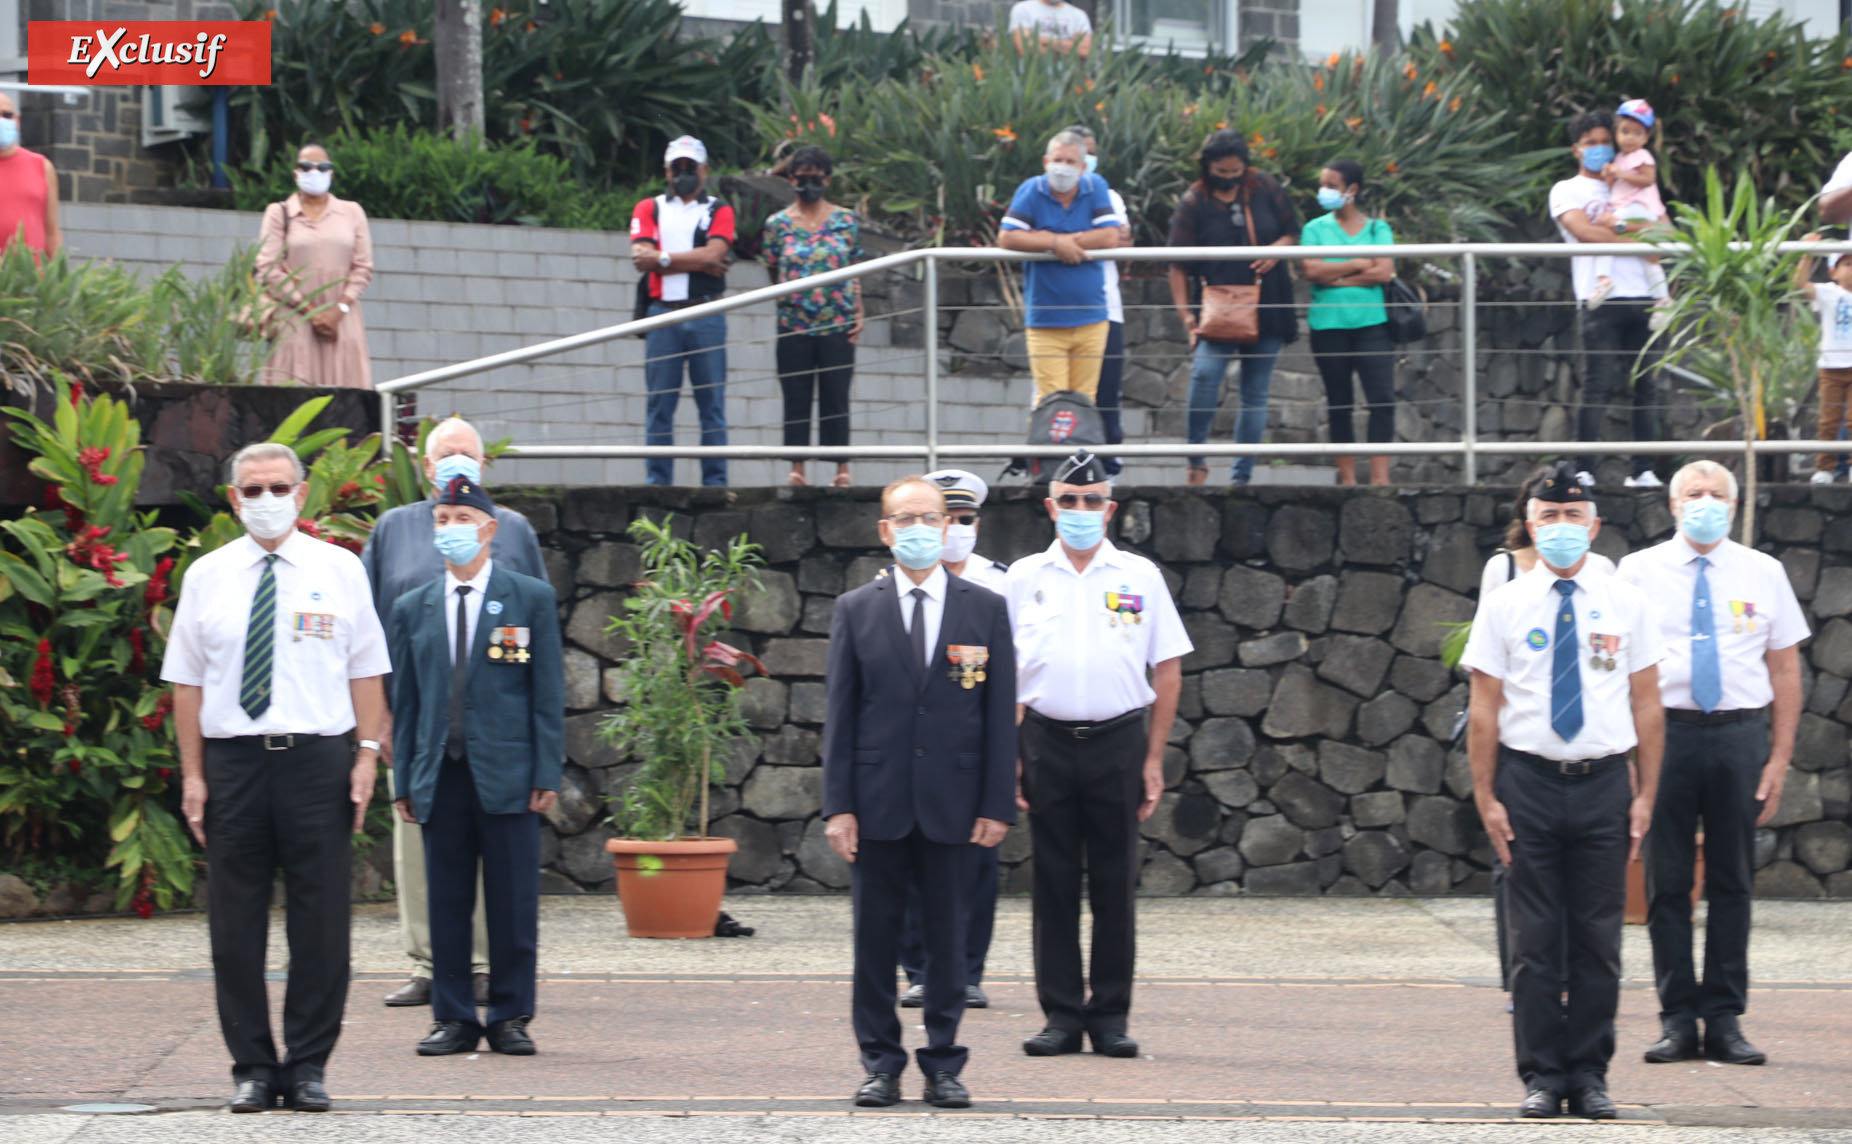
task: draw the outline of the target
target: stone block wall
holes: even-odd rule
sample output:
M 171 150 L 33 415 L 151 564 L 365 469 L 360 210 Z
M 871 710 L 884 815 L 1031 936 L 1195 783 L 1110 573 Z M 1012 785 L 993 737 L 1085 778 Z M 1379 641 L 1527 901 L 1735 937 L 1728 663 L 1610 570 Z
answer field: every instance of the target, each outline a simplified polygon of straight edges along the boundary
M 1185 659 L 1181 707 L 1166 756 L 1166 793 L 1144 833 L 1144 894 L 1444 895 L 1487 892 L 1491 852 L 1470 799 L 1470 768 L 1451 736 L 1468 688 L 1437 659 L 1446 624 L 1471 619 L 1480 571 L 1502 533 L 1510 490 L 1443 488 L 1397 491 L 1253 488 L 1229 491 L 1122 488 L 1113 538 L 1159 562 L 1197 649 Z M 586 487 L 552 495 L 502 494 L 534 520 L 561 601 L 567 641 L 568 766 L 543 844 L 546 886 L 559 891 L 610 885 L 605 802 L 634 770 L 597 733 L 604 714 L 618 701 L 613 670 L 625 650 L 602 629 L 639 573 L 639 553 L 622 532 L 637 515 L 674 512 L 676 529 L 708 546 L 744 532 L 766 549 L 766 586 L 737 613 L 728 640 L 758 653 L 772 675 L 751 680 L 744 705 L 754 733 L 736 744 L 714 799 L 712 829 L 741 843 L 731 871 L 735 890 L 832 892 L 848 886 L 848 870 L 827 847 L 819 814 L 827 636 L 835 596 L 870 579 L 888 560 L 875 541 L 875 490 L 670 490 Z M 1765 495 L 1763 547 L 1782 559 L 1817 635 L 1803 650 L 1805 703 L 1791 776 L 1776 818 L 1758 834 L 1757 893 L 1789 897 L 1852 896 L 1852 767 L 1847 756 L 1852 696 L 1852 488 L 1777 487 Z M 1048 546 L 1052 528 L 1025 489 L 1000 490 L 986 507 L 979 551 L 1007 561 Z M 1603 497 L 1605 528 L 1595 547 L 1611 557 L 1668 537 L 1673 525 L 1661 496 Z M 1002 845 L 1007 892 L 1027 889 L 1032 826 L 1019 823 Z

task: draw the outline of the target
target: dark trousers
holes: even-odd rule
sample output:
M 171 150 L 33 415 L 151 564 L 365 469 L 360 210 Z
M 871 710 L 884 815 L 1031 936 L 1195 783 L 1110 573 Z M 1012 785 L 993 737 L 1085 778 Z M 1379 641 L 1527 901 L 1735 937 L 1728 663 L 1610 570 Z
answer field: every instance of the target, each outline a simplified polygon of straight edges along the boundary
M 1756 818 L 1762 806 L 1754 796 L 1770 749 L 1767 720 L 1758 717 L 1736 723 L 1705 726 L 1667 720 L 1665 752 L 1652 827 L 1646 839 L 1647 920 L 1663 1019 L 1684 1024 L 1742 1014 L 1746 1008 Z M 1705 839 L 1705 892 L 1708 903 L 1702 984 L 1694 973 L 1691 893 L 1694 876 L 1695 837 L 1701 821 Z
M 1329 436 L 1332 443 L 1355 443 L 1352 413 L 1354 397 L 1353 374 L 1363 391 L 1367 414 L 1367 441 L 1371 443 L 1392 442 L 1395 434 L 1395 349 L 1386 323 L 1355 329 L 1310 330 L 1310 346 L 1327 394 Z
M 434 1020 L 477 1022 L 472 979 L 472 915 L 476 907 L 476 876 L 479 864 L 488 937 L 490 989 L 486 1023 L 533 1016 L 535 1009 L 539 875 L 539 816 L 533 813 L 489 814 L 481 810 L 468 763 L 461 759 L 447 759 L 441 768 L 428 821 L 423 826 L 433 973 L 432 1007 Z
M 1599 766 L 1594 774 L 1576 777 L 1558 775 L 1501 748 L 1494 790 L 1508 812 L 1513 833 L 1512 860 L 1506 880 L 1514 1033 L 1518 1073 L 1528 1087 L 1540 1086 L 1564 1095 L 1586 1084 L 1603 1084 L 1614 1047 L 1614 1020 L 1618 1005 L 1631 789 L 1626 762 L 1618 759 Z
M 819 445 L 836 446 L 849 444 L 849 395 L 856 350 L 846 330 L 818 335 L 781 331 L 775 346 L 776 365 L 783 394 L 783 445 L 809 445 L 813 400 L 816 406 Z
M 1657 440 L 1656 381 L 1657 353 L 1649 354 L 1643 363 L 1637 357 L 1652 335 L 1649 324 L 1653 299 L 1649 298 L 1610 298 L 1594 312 L 1579 308 L 1585 363 L 1582 400 L 1577 416 L 1578 440 L 1599 441 L 1607 407 L 1632 384 L 1631 436 L 1637 441 Z M 1636 476 L 1652 470 L 1652 457 L 1634 456 L 1631 463 L 1631 473 Z M 1587 454 L 1577 460 L 1579 469 L 1594 472 L 1598 458 Z
M 1136 813 L 1143 796 L 1142 768 L 1147 738 L 1143 720 L 1135 720 L 1095 738 L 1078 740 L 1030 715 L 1021 726 L 1024 793 L 1033 815 L 1033 958 L 1038 998 L 1049 1027 L 1067 1031 L 1085 1029 L 1095 1034 L 1127 1031 L 1135 954 L 1135 898 L 1139 844 Z M 1091 950 L 1087 976 L 1091 997 L 1083 986 L 1079 931 L 1083 872 L 1092 914 Z
M 301 737 L 293 748 L 270 751 L 248 740 L 205 739 L 204 768 L 209 795 L 205 810 L 209 933 L 220 1024 L 237 1080 L 257 1079 L 280 1085 L 319 1079 L 340 1033 L 350 973 L 351 833 L 354 810 L 348 783 L 354 755 L 346 737 Z M 265 958 L 273 883 L 277 869 L 283 869 L 289 966 L 283 1011 L 283 1039 L 289 1054 L 280 1060 L 272 1034 L 265 978 Z
M 865 1072 L 903 1073 L 907 1062 L 896 1005 L 895 968 L 899 933 L 909 890 L 920 894 L 925 936 L 925 993 L 923 1015 L 928 1044 L 916 1052 L 918 1064 L 928 1078 L 940 1071 L 962 1072 L 969 1050 L 956 1043 L 958 1027 L 965 1008 L 964 950 L 967 909 L 968 843 L 948 844 L 933 842 L 915 829 L 906 839 L 886 841 L 861 839 L 855 863 L 851 864 L 854 955 L 852 1022 Z
M 981 984 L 993 935 L 1000 874 L 998 848 L 971 845 L 966 856 L 966 905 L 965 980 L 968 987 Z M 924 979 L 926 960 L 926 941 L 922 899 L 917 887 L 909 884 L 905 911 L 899 939 L 898 960 L 910 984 L 920 984 Z
M 1121 444 L 1124 439 L 1122 420 L 1123 395 L 1122 390 L 1125 357 L 1124 348 L 1124 322 L 1109 322 L 1108 334 L 1096 396 L 1096 408 L 1100 411 L 1106 444 Z M 1117 476 L 1123 468 L 1123 462 L 1118 458 L 1106 457 L 1102 460 L 1110 476 Z

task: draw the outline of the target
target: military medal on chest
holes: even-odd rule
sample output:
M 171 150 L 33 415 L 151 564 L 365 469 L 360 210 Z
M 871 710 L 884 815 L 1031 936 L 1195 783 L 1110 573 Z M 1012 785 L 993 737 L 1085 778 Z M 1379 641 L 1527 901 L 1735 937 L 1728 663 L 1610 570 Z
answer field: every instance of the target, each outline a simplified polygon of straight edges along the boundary
M 527 663 L 531 657 L 528 648 L 531 638 L 530 629 L 526 627 L 500 626 L 491 630 L 487 656 L 493 660 L 515 663 Z
M 973 645 L 947 645 L 946 654 L 952 666 L 947 676 L 965 690 L 969 690 L 986 680 L 987 676 L 984 669 L 989 657 L 988 647 Z
M 1592 634 L 1589 640 L 1592 653 L 1589 665 L 1592 669 L 1614 671 L 1617 665 L 1614 655 L 1619 651 L 1620 637 L 1616 635 Z
M 1128 628 L 1133 625 L 1142 623 L 1143 600 L 1141 595 L 1133 595 L 1123 587 L 1117 592 L 1109 591 L 1105 593 L 1105 606 L 1109 615 L 1109 626 L 1124 626 Z
M 1733 619 L 1733 632 L 1741 633 L 1746 630 L 1753 634 L 1756 630 L 1756 606 L 1753 602 L 1734 600 L 1730 600 L 1730 608 Z

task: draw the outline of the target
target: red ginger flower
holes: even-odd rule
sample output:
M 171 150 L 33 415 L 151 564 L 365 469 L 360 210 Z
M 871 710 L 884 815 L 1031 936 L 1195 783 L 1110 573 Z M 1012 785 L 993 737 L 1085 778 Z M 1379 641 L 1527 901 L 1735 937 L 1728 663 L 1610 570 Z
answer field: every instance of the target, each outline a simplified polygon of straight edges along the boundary
M 71 403 L 74 408 L 78 406 L 85 394 L 85 389 L 84 384 L 80 381 L 73 381 L 70 387 L 70 399 Z
M 111 451 L 110 447 L 91 447 L 83 450 L 78 457 L 80 465 L 86 469 L 93 483 L 100 485 L 113 485 L 118 483 L 118 477 L 101 472 L 101 464 L 110 458 Z
M 56 684 L 51 645 L 49 639 L 41 639 L 38 644 L 30 681 L 30 690 L 42 707 L 48 706 L 55 693 Z
M 145 606 L 151 609 L 165 601 L 169 596 L 168 588 L 170 575 L 175 563 L 172 557 L 164 557 L 159 560 L 145 588 L 144 597 Z
M 167 691 L 160 696 L 153 711 L 142 718 L 143 726 L 150 732 L 159 731 L 173 707 L 172 691 Z M 170 772 L 170 768 L 160 768 L 160 777 L 167 778 Z
M 108 526 L 89 525 L 84 528 L 67 547 L 67 553 L 72 560 L 81 565 L 87 565 L 103 574 L 106 581 L 111 587 L 122 587 L 123 583 L 115 574 L 116 565 L 130 560 L 129 554 L 117 552 L 104 540 L 112 529 Z
M 145 670 L 145 653 L 144 638 L 142 630 L 138 628 L 131 628 L 126 636 L 131 649 L 131 657 L 129 669 L 132 673 L 139 673 Z

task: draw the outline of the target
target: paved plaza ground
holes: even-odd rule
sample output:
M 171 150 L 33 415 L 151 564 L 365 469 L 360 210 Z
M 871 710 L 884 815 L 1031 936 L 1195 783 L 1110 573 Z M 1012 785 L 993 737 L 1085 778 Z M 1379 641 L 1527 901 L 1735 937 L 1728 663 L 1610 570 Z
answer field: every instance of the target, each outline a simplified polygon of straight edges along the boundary
M 1759 903 L 1751 962 L 1757 979 L 1745 1028 L 1773 1060 L 1767 1068 L 1640 1062 L 1657 1026 L 1645 932 L 1629 926 L 1612 1096 L 1624 1106 L 1620 1125 L 1510 1122 L 1521 1088 L 1512 1071 L 1509 1022 L 1495 975 L 1490 903 L 1484 900 L 1157 899 L 1140 902 L 1140 977 L 1132 1021 L 1142 1058 L 1025 1058 L 1017 1044 L 1040 1026 L 1030 975 L 1027 901 L 1003 901 L 987 984 L 994 1007 L 966 1016 L 973 1110 L 926 1112 L 917 1073 L 904 1081 L 909 1100 L 892 1110 L 852 1110 L 848 1098 L 860 1078 L 848 1016 L 849 909 L 846 898 L 737 896 L 726 908 L 759 932 L 751 939 L 668 942 L 627 939 L 617 903 L 607 896 L 543 900 L 538 1057 L 416 1057 L 429 1010 L 383 1008 L 378 999 L 404 976 L 393 906 L 359 907 L 354 924 L 354 981 L 342 1040 L 327 1075 L 337 1115 L 232 1117 L 221 1110 L 231 1086 L 212 1002 L 203 916 L 0 925 L 0 1139 L 10 1144 L 448 1139 L 567 1144 L 581 1138 L 647 1141 L 994 1141 L 1167 1143 L 1236 1137 L 1265 1141 L 1601 1139 L 1852 1143 L 1851 903 Z M 59 1111 L 95 1101 L 153 1105 L 155 1115 L 111 1116 Z M 273 919 L 272 964 L 281 971 L 281 915 Z

